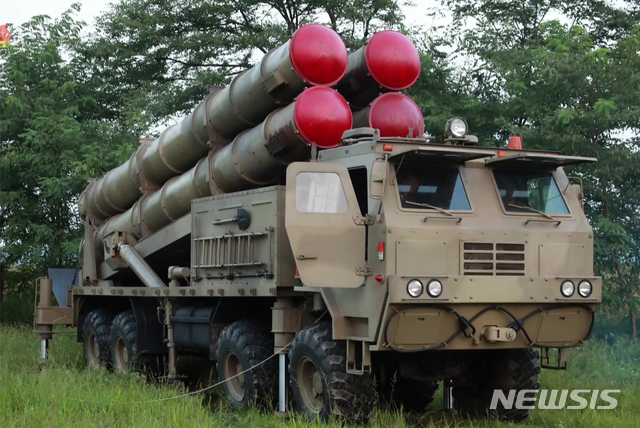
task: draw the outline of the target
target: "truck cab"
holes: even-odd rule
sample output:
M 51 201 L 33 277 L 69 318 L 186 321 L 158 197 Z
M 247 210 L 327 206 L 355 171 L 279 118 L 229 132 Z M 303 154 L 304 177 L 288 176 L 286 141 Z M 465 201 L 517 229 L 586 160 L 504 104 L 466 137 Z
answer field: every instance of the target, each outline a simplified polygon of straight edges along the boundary
M 354 350 L 364 346 L 362 362 L 353 361 L 355 367 L 372 363 L 381 383 L 385 384 L 384 373 L 395 372 L 412 379 L 453 381 L 453 394 L 469 408 L 478 406 L 478 398 L 465 396 L 473 372 L 492 373 L 492 360 L 503 364 L 507 354 L 530 361 L 539 359 L 535 348 L 541 349 L 543 368 L 566 368 L 566 348 L 583 345 L 593 326 L 595 309 L 602 297 L 602 281 L 593 272 L 593 232 L 583 211 L 581 185 L 572 183 L 562 167 L 596 160 L 545 152 L 478 147 L 469 137 L 438 145 L 421 138 L 382 138 L 372 129 L 360 129 L 347 132 L 340 147 L 320 152 L 316 163 L 293 163 L 287 170 L 286 226 L 302 285 L 296 290 L 320 292 L 332 316 L 333 338 L 355 343 Z M 550 358 L 552 349 L 558 353 L 552 366 Z

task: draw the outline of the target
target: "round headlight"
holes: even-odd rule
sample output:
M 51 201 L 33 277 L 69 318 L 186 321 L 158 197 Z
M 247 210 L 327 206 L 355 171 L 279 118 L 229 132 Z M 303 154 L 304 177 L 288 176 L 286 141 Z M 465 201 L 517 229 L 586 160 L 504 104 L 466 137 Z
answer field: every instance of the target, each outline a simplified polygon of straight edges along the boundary
M 562 295 L 566 297 L 570 297 L 574 294 L 575 290 L 575 286 L 572 281 L 568 280 L 565 280 L 561 285 L 561 291 Z
M 408 282 L 407 287 L 407 291 L 410 296 L 415 298 L 420 296 L 423 292 L 423 285 L 419 280 L 413 279 Z
M 589 281 L 585 280 L 584 280 L 579 283 L 578 290 L 578 292 L 581 296 L 585 298 L 590 296 L 592 292 L 592 285 Z
M 442 294 L 443 288 L 443 287 L 442 283 L 438 280 L 435 279 L 430 281 L 427 285 L 427 293 L 428 293 L 430 297 L 438 297 Z
M 467 124 L 465 120 L 461 118 L 457 117 L 449 120 L 446 125 L 445 133 L 449 133 L 456 138 L 460 138 L 464 137 L 467 133 Z

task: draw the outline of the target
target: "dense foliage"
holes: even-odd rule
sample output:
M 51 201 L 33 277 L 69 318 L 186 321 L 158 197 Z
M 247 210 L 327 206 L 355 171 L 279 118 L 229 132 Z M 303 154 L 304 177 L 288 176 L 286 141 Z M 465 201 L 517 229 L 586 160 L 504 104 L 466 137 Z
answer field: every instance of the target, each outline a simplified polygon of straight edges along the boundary
M 3 63 L 0 67 L 0 82 L 2 93 L 0 104 L 2 115 L 0 123 L 1 141 L 2 262 L 4 269 L 5 292 L 27 293 L 34 278 L 45 274 L 47 267 L 75 267 L 78 248 L 80 226 L 76 208 L 77 197 L 84 188 L 88 177 L 99 176 L 123 159 L 121 155 L 132 147 L 130 133 L 116 123 L 109 123 L 103 119 L 98 93 L 75 48 L 81 43 L 80 35 L 82 24 L 73 19 L 72 9 L 55 22 L 43 16 L 37 16 L 16 31 L 9 47 L 2 50 Z
M 445 0 L 431 11 L 435 23 L 447 21 L 446 25 L 416 29 L 406 25 L 399 0 L 286 1 L 280 0 L 226 0 L 177 2 L 169 0 L 119 0 L 89 27 L 73 18 L 77 5 L 56 21 L 42 15 L 11 29 L 14 36 L 9 48 L 0 50 L 2 206 L 2 262 L 5 267 L 5 294 L 26 292 L 29 281 L 44 273 L 47 266 L 74 266 L 80 232 L 74 204 L 89 177 L 99 176 L 131 154 L 139 136 L 152 134 L 169 121 L 189 110 L 205 96 L 205 84 L 224 84 L 270 49 L 286 40 L 302 24 L 319 21 L 337 30 L 351 49 L 361 46 L 375 31 L 388 27 L 404 31 L 414 39 L 422 54 L 422 77 L 409 92 L 423 109 L 428 133 L 439 135 L 446 120 L 455 115 L 464 116 L 483 145 L 504 145 L 510 134 L 522 134 L 526 147 L 559 150 L 569 154 L 598 157 L 598 165 L 575 168 L 569 173 L 583 180 L 586 192 L 586 211 L 594 226 L 597 272 L 606 278 L 606 304 L 613 311 L 637 312 L 640 308 L 639 286 L 640 220 L 636 216 L 640 199 L 640 163 L 638 130 L 640 126 L 640 7 L 634 2 L 533 0 L 525 2 L 501 0 Z

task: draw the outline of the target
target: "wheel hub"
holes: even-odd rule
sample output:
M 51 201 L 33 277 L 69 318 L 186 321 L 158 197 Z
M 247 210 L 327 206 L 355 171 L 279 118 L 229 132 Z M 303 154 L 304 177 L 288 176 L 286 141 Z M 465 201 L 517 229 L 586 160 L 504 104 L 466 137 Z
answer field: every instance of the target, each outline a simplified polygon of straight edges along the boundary
M 241 402 L 245 396 L 245 381 L 244 374 L 241 374 L 244 370 L 237 356 L 232 352 L 230 351 L 225 354 L 223 368 L 224 378 L 229 380 L 226 383 L 229 394 L 232 399 L 237 402 Z
M 116 341 L 115 348 L 114 350 L 116 363 L 119 369 L 124 373 L 128 373 L 130 368 L 129 365 L 129 357 L 127 348 L 123 338 L 119 336 Z
M 314 394 L 317 396 L 321 395 L 323 391 L 322 386 L 322 380 L 320 376 L 319 372 L 316 371 L 313 375 L 312 379 L 312 383 Z
M 320 413 L 324 407 L 325 401 L 323 375 L 318 369 L 313 361 L 307 357 L 302 357 L 298 363 L 297 372 L 297 379 L 303 401 L 308 410 L 313 413 Z
M 89 333 L 87 337 L 87 341 L 86 348 L 88 364 L 90 366 L 95 366 L 99 365 L 99 348 L 98 341 L 94 333 Z

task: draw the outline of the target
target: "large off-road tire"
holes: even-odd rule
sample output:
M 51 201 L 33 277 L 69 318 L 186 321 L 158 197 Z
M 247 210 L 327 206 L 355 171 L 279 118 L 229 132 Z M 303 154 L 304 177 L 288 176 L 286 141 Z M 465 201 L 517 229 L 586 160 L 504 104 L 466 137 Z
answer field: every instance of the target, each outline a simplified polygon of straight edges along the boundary
M 399 407 L 402 406 L 405 411 L 422 413 L 426 411 L 428 406 L 434 401 L 435 393 L 438 388 L 438 382 L 405 378 L 399 377 L 394 386 L 391 397 L 394 404 Z
M 137 323 L 133 311 L 126 311 L 119 314 L 114 318 L 111 330 L 110 344 L 111 348 L 112 363 L 115 370 L 127 374 L 140 370 L 142 365 L 137 349 Z
M 507 397 L 510 390 L 516 390 L 516 397 L 520 390 L 539 388 L 538 377 L 540 372 L 538 351 L 531 349 L 487 351 L 478 358 L 478 362 L 469 365 L 462 384 L 453 388 L 454 408 L 463 415 L 471 417 L 494 417 L 504 421 L 521 422 L 529 416 L 529 409 L 516 409 L 514 404 L 513 409 L 506 409 L 499 401 L 496 409 L 491 410 L 490 406 L 494 390 L 502 390 Z
M 268 406 L 274 403 L 278 383 L 277 366 L 277 357 L 260 364 L 273 354 L 274 346 L 272 333 L 262 323 L 251 320 L 241 320 L 233 323 L 224 328 L 219 338 L 216 352 L 218 377 L 219 382 L 227 381 L 220 386 L 233 407 L 240 408 L 255 406 Z M 246 373 L 240 374 L 254 366 L 258 366 Z
M 374 408 L 374 386 L 370 375 L 355 375 L 346 373 L 346 342 L 333 340 L 331 322 L 318 322 L 303 329 L 297 333 L 291 346 L 289 367 L 290 381 L 294 402 L 298 410 L 309 417 L 326 421 L 333 416 L 349 421 L 358 422 L 367 422 Z
M 86 362 L 88 367 L 104 367 L 111 370 L 111 359 L 110 336 L 113 317 L 107 309 L 99 308 L 88 313 L 84 321 L 82 329 L 83 348 Z

